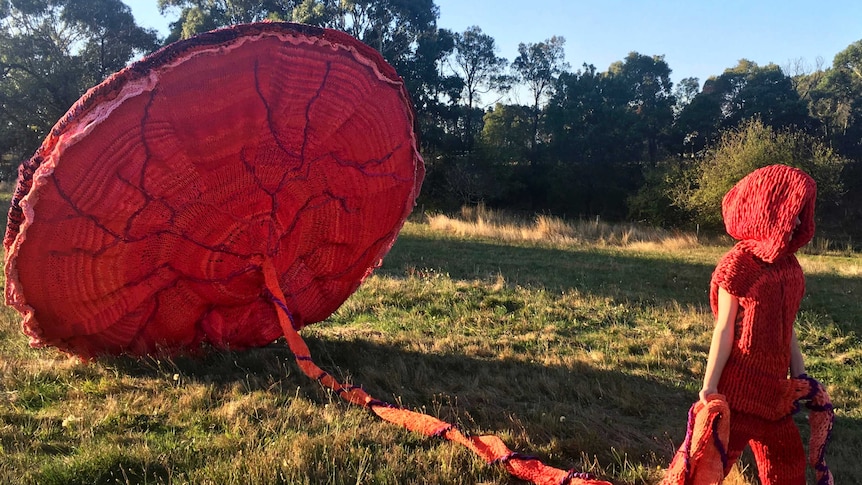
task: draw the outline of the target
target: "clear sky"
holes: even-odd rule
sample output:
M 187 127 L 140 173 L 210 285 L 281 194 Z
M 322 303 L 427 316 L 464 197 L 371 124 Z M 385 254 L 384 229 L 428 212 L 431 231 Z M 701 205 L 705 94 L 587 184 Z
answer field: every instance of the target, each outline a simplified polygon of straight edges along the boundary
M 518 43 L 538 43 L 555 35 L 564 37 L 566 57 L 573 71 L 585 63 L 592 64 L 600 71 L 605 71 L 611 63 L 624 59 L 631 50 L 646 55 L 664 55 L 675 83 L 685 77 L 697 77 L 701 82 L 736 65 L 739 59 L 746 58 L 761 65 L 773 63 L 783 67 L 801 59 L 812 71 L 820 58 L 824 67 L 831 66 L 834 56 L 852 43 L 862 39 L 862 0 L 504 0 L 434 0 L 440 10 L 439 27 L 461 32 L 474 24 L 496 40 L 499 55 L 511 61 L 516 57 Z M 124 0 L 131 8 L 140 25 L 159 29 L 163 35 L 167 33 L 167 24 L 176 17 L 163 18 L 158 13 L 155 0 Z

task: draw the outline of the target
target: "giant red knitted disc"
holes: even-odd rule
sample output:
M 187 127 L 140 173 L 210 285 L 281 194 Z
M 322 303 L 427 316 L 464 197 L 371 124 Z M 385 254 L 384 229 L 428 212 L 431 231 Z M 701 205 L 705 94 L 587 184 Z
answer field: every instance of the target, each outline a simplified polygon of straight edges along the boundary
M 193 349 L 205 343 L 224 349 L 266 345 L 282 334 L 261 270 L 264 260 L 275 267 L 295 328 L 327 318 L 358 286 L 387 252 L 413 206 L 424 174 L 414 129 L 414 115 L 403 82 L 377 52 L 341 32 L 292 24 L 267 22 L 217 30 L 167 47 L 117 73 L 85 94 L 53 129 L 31 160 L 22 165 L 5 238 L 6 301 L 24 315 L 23 327 L 34 346 L 53 346 L 87 358 L 102 353 L 144 353 Z

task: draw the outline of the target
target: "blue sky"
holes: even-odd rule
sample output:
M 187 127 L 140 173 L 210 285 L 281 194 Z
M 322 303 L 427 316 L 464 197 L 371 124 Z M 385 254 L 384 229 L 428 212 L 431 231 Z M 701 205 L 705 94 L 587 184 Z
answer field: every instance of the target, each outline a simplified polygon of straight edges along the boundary
M 784 67 L 800 59 L 813 70 L 820 57 L 824 68 L 830 66 L 835 55 L 854 42 L 862 39 L 862 1 L 854 0 L 629 0 L 434 0 L 440 10 L 439 27 L 461 32 L 475 24 L 495 39 L 499 55 L 511 61 L 516 57 L 518 44 L 540 42 L 554 35 L 564 36 L 567 60 L 575 70 L 585 63 L 594 64 L 601 72 L 633 50 L 646 55 L 663 55 L 673 72 L 672 78 L 675 83 L 686 77 L 697 77 L 701 82 L 736 65 L 739 59 L 746 58 L 762 65 L 774 63 Z M 157 13 L 156 0 L 125 0 L 142 26 L 158 28 L 163 34 L 174 17 L 164 18 Z

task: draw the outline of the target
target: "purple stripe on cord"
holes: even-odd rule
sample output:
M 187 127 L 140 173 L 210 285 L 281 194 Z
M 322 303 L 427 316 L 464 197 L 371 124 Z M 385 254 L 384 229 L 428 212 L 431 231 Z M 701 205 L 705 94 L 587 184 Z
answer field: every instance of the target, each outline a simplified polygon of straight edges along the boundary
M 294 330 L 298 331 L 299 329 L 296 324 L 291 313 L 285 303 L 271 292 L 267 291 L 271 300 L 282 310 L 291 322 L 291 326 Z
M 716 422 L 721 419 L 721 415 L 717 415 L 715 419 L 712 424 L 712 432 L 713 436 L 714 444 L 720 455 L 722 461 L 723 469 L 727 471 L 728 462 L 729 458 L 727 452 L 722 443 L 718 434 L 718 426 Z
M 560 485 L 566 485 L 570 483 L 572 479 L 592 480 L 594 477 L 588 473 L 582 472 L 578 472 L 572 468 L 565 477 L 560 481 Z

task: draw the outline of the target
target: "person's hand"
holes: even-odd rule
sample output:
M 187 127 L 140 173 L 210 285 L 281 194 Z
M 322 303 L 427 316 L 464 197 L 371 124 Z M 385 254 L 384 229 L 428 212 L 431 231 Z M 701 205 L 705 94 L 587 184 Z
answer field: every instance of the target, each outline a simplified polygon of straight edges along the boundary
M 707 397 L 713 394 L 717 394 L 717 389 L 713 388 L 708 388 L 704 387 L 699 393 L 699 399 L 702 404 L 706 405 L 707 403 Z

